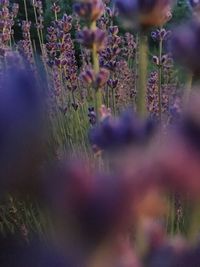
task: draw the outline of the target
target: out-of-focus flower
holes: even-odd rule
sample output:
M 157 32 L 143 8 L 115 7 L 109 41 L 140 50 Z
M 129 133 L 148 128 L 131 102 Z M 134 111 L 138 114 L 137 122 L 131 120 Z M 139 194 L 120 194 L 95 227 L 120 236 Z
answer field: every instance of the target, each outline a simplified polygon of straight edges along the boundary
M 143 198 L 141 199 L 139 195 L 139 202 L 138 200 L 135 204 L 136 216 L 139 221 L 145 221 L 148 217 L 148 219 L 151 218 L 157 219 L 155 218 L 161 217 L 166 214 L 167 208 L 166 202 L 162 195 L 157 189 L 149 190 L 148 190 Z
M 102 105 L 100 109 L 100 117 L 101 121 L 105 120 L 105 119 L 110 117 L 111 115 L 111 109 L 106 107 L 105 105 Z
M 152 135 L 154 131 L 154 127 L 152 122 L 148 120 L 144 122 L 139 121 L 135 115 L 129 111 L 122 114 L 121 118 L 115 119 L 109 116 L 104 119 L 98 127 L 92 129 L 89 136 L 91 144 L 96 146 L 103 150 L 113 150 L 120 149 L 127 146 L 134 145 L 140 145 L 146 143 Z
M 169 0 L 120 0 L 116 0 L 116 4 L 119 11 L 124 17 L 131 19 L 134 21 L 135 16 L 136 18 L 136 23 L 140 26 L 146 28 L 144 27 L 155 26 L 160 26 L 164 24 L 169 20 L 171 12 L 171 1 Z
M 173 263 L 172 267 L 177 267 L 181 266 L 182 267 L 195 266 L 199 266 L 200 264 L 200 245 L 198 242 L 198 244 L 194 246 L 183 250 L 181 254 L 180 252 L 178 256 L 177 254 L 176 257 L 174 260 L 174 265 Z
M 189 5 L 194 13 L 194 15 L 199 15 L 200 13 L 200 1 L 198 0 L 188 0 Z
M 61 223 L 68 226 L 69 234 L 69 239 L 64 236 L 65 242 L 70 242 L 69 246 L 80 246 L 84 245 L 81 249 L 91 252 L 104 242 L 115 235 L 127 230 L 133 217 L 132 210 L 132 200 L 131 188 L 125 181 L 119 177 L 114 177 L 102 174 L 96 174 L 89 168 L 87 163 L 78 161 L 69 161 L 69 160 L 58 165 L 51 174 L 52 179 L 48 179 L 48 188 L 50 185 L 49 197 L 53 206 L 53 210 L 55 214 L 55 219 L 60 219 Z M 67 231 L 65 226 L 64 230 L 67 235 Z
M 22 240 L 20 236 L 14 233 L 5 235 L 0 235 L 0 247 L 1 251 L 0 256 L 0 264 L 2 267 L 9 266 L 15 267 L 26 266 L 33 267 L 37 266 L 50 267 L 57 267 L 76 266 L 79 261 L 78 256 L 76 259 L 70 256 L 65 254 L 64 256 L 59 247 L 49 242 L 48 247 L 45 242 L 42 242 L 39 238 L 35 238 L 29 243 Z M 12 257 L 7 256 L 12 254 Z
M 19 9 L 19 4 L 17 3 L 13 3 L 12 7 L 12 11 L 15 18 L 16 17 L 18 13 Z
M 149 254 L 148 254 L 146 259 L 147 263 L 147 266 L 152 267 L 176 267 L 183 266 L 185 265 L 179 264 L 181 263 L 180 258 L 184 257 L 185 253 L 187 253 L 188 249 L 186 243 L 183 239 L 176 237 L 175 237 L 171 240 L 169 239 L 163 240 L 166 241 L 155 249 L 150 250 Z M 184 266 L 189 266 L 188 264 Z
M 22 181 L 25 187 L 31 181 L 30 177 L 35 173 L 41 159 L 42 151 L 43 130 L 42 121 L 42 106 L 43 96 L 39 86 L 36 81 L 33 74 L 30 70 L 21 69 L 20 63 L 17 70 L 16 64 L 12 66 L 12 59 L 14 63 L 19 62 L 19 55 L 9 54 L 9 68 L 1 79 L 0 102 L 0 172 L 0 180 L 1 188 L 6 187 L 12 187 L 12 185 L 16 185 L 23 186 Z
M 122 235 L 117 235 L 111 240 L 108 239 L 107 243 L 104 243 L 94 254 L 92 258 L 89 262 L 89 267 L 96 266 L 101 266 L 110 267 L 119 266 L 128 267 L 132 266 L 136 267 L 140 267 L 142 266 L 136 251 L 133 246 L 129 236 L 124 234 L 125 235 L 121 234 Z
M 102 67 L 98 73 L 95 73 L 95 71 L 91 69 L 87 70 L 81 74 L 81 78 L 84 83 L 88 86 L 92 86 L 96 90 L 103 87 L 106 83 L 109 77 L 109 71 L 107 69 L 103 68 Z
M 57 13 L 59 13 L 61 10 L 61 8 L 59 4 L 59 0 L 55 0 L 52 4 L 51 8 L 52 12 Z
M 197 52 L 200 48 L 200 25 L 197 21 L 192 21 L 192 22 L 176 30 L 173 34 L 171 42 L 172 52 L 176 60 L 186 67 L 195 74 L 196 74 L 200 73 L 200 59 L 198 58 L 199 54 Z
M 93 49 L 94 45 L 95 46 L 97 51 L 99 51 L 103 49 L 105 45 L 106 37 L 106 36 L 105 32 L 99 29 L 92 30 L 85 28 L 77 34 L 77 40 L 84 46 L 89 49 Z
M 103 0 L 83 0 L 79 3 L 74 4 L 74 11 L 82 18 L 86 20 L 93 21 L 91 22 L 98 20 L 96 19 L 100 18 L 103 13 L 104 9 L 104 5 L 102 1 Z
M 191 97 L 190 102 L 179 124 L 178 125 L 179 134 L 184 138 L 185 142 L 186 143 L 190 145 L 194 150 L 199 153 L 200 151 L 200 122 L 199 109 L 200 97 L 199 95 L 194 93 Z
M 153 172 L 152 176 L 156 179 L 158 184 L 166 191 L 173 191 L 178 192 L 182 194 L 186 194 L 193 200 L 199 199 L 200 185 L 199 172 L 200 174 L 200 152 L 200 128 L 199 105 L 199 98 L 196 94 L 191 102 L 190 107 L 185 113 L 180 121 L 176 125 L 164 141 L 162 146 L 158 145 L 154 145 L 154 151 L 152 154 L 152 161 L 150 165 L 148 173 Z

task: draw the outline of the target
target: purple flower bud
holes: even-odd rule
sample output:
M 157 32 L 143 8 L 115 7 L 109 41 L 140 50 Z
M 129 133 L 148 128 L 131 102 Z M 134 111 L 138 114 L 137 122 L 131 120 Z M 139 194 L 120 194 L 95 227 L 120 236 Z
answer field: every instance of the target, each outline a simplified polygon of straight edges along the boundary
M 166 31 L 163 27 L 160 31 L 160 39 L 164 40 L 165 37 L 167 32 Z
M 88 70 L 81 74 L 81 77 L 84 82 L 88 85 L 92 85 L 96 90 L 104 86 L 106 83 L 109 77 L 109 71 L 107 69 L 103 68 L 101 68 L 99 72 L 96 74 L 93 69 Z
M 104 68 L 101 68 L 99 72 L 98 74 L 97 72 L 95 83 L 95 88 L 98 89 L 103 87 L 106 83 L 108 79 L 110 74 L 108 70 Z
M 158 67 L 159 65 L 159 58 L 157 56 L 153 56 L 153 59 L 152 57 L 154 64 L 156 64 Z
M 109 79 L 107 83 L 109 87 L 112 87 L 110 88 L 115 89 L 117 86 L 118 82 L 117 78 L 116 80 L 110 79 Z
M 60 6 L 56 3 L 53 3 L 52 7 L 51 8 L 52 12 L 57 13 L 59 13 L 61 10 Z
M 109 27 L 109 32 L 113 35 L 117 35 L 119 33 L 119 29 L 118 26 L 111 26 L 113 27 Z
M 156 33 L 155 31 L 151 33 L 151 36 L 154 41 L 156 41 L 158 36 L 157 35 L 157 31 Z
M 88 113 L 89 121 L 92 126 L 96 124 L 97 120 L 97 117 L 95 112 L 94 107 L 89 107 L 88 109 Z
M 91 85 L 94 81 L 95 79 L 95 75 L 93 71 L 94 70 L 87 70 L 81 74 L 81 78 L 87 85 Z

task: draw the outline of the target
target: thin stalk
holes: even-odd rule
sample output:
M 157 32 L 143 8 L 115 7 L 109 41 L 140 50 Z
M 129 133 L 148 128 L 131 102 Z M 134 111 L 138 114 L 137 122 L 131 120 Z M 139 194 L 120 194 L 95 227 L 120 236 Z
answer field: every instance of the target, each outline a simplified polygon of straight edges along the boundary
M 59 20 L 58 19 L 56 10 L 54 13 L 55 21 Z
M 161 63 L 162 59 L 162 55 L 163 45 L 163 41 L 162 38 L 159 42 L 159 58 L 158 75 L 158 92 L 159 104 L 158 102 L 159 106 L 159 116 L 160 122 L 162 125 L 162 61 Z
M 31 48 L 31 51 L 33 59 L 33 64 L 35 64 L 34 54 L 33 49 L 32 40 L 31 42 L 30 32 L 29 34 L 29 40 Z M 28 22 L 28 16 L 27 7 L 26 0 L 24 0 L 24 6 L 25 14 L 26 22 Z
M 111 88 L 111 95 L 112 99 L 113 113 L 115 117 L 116 114 L 116 99 L 115 88 Z M 111 75 L 111 79 L 114 79 L 114 77 L 115 76 Z
M 37 26 L 38 24 L 38 22 L 36 10 L 35 6 L 33 5 L 35 19 L 37 31 L 38 38 L 40 46 L 41 51 L 43 54 L 42 42 L 40 32 Z
M 92 49 L 92 58 L 93 68 L 96 75 L 98 73 L 100 69 L 99 62 L 99 57 L 96 44 L 94 42 Z M 102 103 L 102 96 L 101 92 L 98 87 L 95 91 L 95 108 L 97 116 L 98 117 L 99 108 L 101 107 Z M 91 27 L 89 27 L 93 30 L 96 30 L 96 21 L 95 21 L 91 23 Z
M 137 92 L 138 86 L 138 78 L 139 74 L 138 76 L 139 64 L 139 37 L 137 33 L 136 38 L 136 48 L 135 63 L 135 92 Z M 135 103 L 135 99 L 133 98 L 134 100 L 133 105 L 137 104 Z
M 148 60 L 147 55 L 148 49 L 147 40 L 147 36 L 142 33 L 141 33 L 139 41 L 139 64 L 138 75 L 139 75 L 138 79 L 137 104 L 137 110 L 140 116 L 145 117 L 147 112 L 146 100 L 146 96 L 147 76 L 147 72 Z
M 27 23 L 28 21 L 28 16 L 27 7 L 26 0 L 24 0 L 24 4 L 25 16 Z
M 98 73 L 100 68 L 99 67 L 99 58 L 97 50 L 97 47 L 95 43 L 93 46 L 92 52 L 92 56 L 93 66 L 95 73 Z

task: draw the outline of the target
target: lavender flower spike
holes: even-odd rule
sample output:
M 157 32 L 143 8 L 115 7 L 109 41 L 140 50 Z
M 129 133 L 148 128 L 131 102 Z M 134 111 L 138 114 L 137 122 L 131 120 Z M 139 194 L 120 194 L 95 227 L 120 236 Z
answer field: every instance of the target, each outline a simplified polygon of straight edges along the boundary
M 119 11 L 123 16 L 127 18 L 132 19 L 136 16 L 136 21 L 138 25 L 143 27 L 156 26 L 160 26 L 166 23 L 170 16 L 171 4 L 171 0 L 116 0 L 116 5 Z

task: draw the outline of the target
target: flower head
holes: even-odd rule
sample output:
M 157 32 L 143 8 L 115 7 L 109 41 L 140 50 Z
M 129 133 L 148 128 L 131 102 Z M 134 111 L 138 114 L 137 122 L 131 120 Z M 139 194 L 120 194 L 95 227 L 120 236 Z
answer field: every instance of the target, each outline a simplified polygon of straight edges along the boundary
M 98 73 L 94 73 L 96 72 L 92 69 L 89 69 L 84 72 L 81 74 L 81 78 L 86 85 L 90 85 L 97 90 L 98 89 L 103 87 L 107 82 L 109 78 L 109 71 L 107 69 L 103 68 L 101 68 Z
M 85 0 L 78 3 L 77 2 L 74 6 L 74 11 L 82 18 L 86 20 L 92 21 L 96 21 L 102 14 L 104 10 L 104 5 L 102 1 L 100 0 Z
M 151 136 L 153 132 L 154 127 L 153 126 L 152 121 L 148 120 L 144 122 L 139 121 L 137 117 L 133 115 L 130 111 L 126 111 L 128 112 L 124 112 L 120 118 L 116 119 L 110 116 L 106 116 L 104 120 L 102 121 L 100 125 L 92 129 L 90 133 L 90 140 L 92 144 L 100 149 L 107 150 L 109 151 L 123 148 L 128 146 L 133 145 L 143 144 L 147 142 Z
M 171 8 L 171 1 L 169 0 L 116 0 L 116 4 L 118 8 L 120 13 L 124 16 L 132 20 L 135 16 L 136 18 L 136 22 L 139 26 L 143 27 L 156 26 L 160 26 L 164 24 L 169 20 Z
M 200 46 L 200 25 L 197 21 L 193 21 L 188 24 L 180 28 L 175 31 L 172 37 L 171 46 L 173 55 L 177 61 L 192 71 L 193 73 L 198 74 L 200 71 L 200 60 L 198 50 L 199 52 Z
M 78 41 L 84 46 L 89 49 L 92 49 L 95 45 L 98 52 L 99 51 L 103 49 L 105 45 L 105 32 L 99 29 L 91 30 L 86 28 L 84 29 L 78 33 L 77 38 Z

